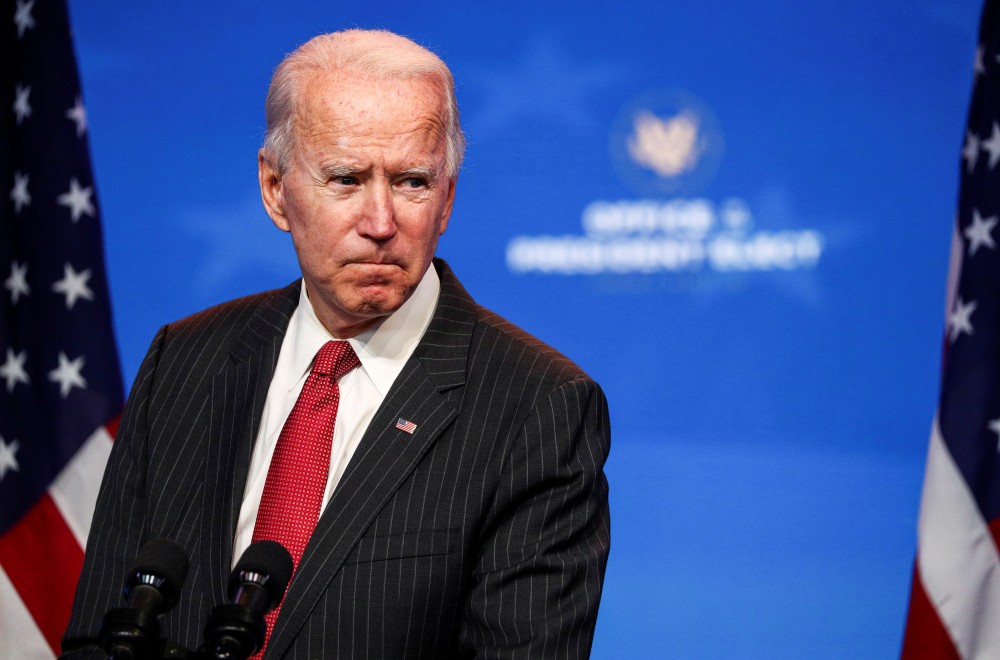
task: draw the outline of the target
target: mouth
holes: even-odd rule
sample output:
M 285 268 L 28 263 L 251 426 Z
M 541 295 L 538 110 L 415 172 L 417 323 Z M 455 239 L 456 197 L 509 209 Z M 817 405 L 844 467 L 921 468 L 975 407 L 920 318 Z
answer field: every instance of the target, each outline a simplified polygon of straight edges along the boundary
M 347 266 L 349 272 L 353 272 L 353 277 L 357 283 L 367 286 L 380 286 L 395 281 L 399 276 L 400 272 L 406 269 L 396 261 L 377 259 L 370 260 L 357 260 L 349 262 Z

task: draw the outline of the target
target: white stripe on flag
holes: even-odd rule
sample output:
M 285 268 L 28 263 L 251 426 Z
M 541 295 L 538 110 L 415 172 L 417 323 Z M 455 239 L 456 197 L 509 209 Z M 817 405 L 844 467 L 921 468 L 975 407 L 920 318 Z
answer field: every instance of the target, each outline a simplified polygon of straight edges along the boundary
M 947 450 L 936 417 L 932 429 L 918 525 L 918 561 L 921 578 L 929 598 L 963 658 L 1000 658 L 1000 604 L 1000 561 L 993 538 L 964 479 Z
M 49 487 L 49 492 L 67 525 L 74 535 L 81 547 L 85 548 L 86 540 L 89 532 L 104 469 L 111 451 L 113 440 L 105 428 L 101 426 L 94 432 Z
M 946 283 L 945 320 L 946 327 L 945 336 L 947 336 L 947 326 L 949 317 L 952 312 L 955 299 L 964 256 L 963 257 L 964 244 L 959 233 L 958 222 L 957 217 L 953 224 L 953 228 L 949 266 Z
M 0 566 L 0 658 L 24 660 L 52 660 L 54 656 L 51 649 L 26 608 L 3 569 Z

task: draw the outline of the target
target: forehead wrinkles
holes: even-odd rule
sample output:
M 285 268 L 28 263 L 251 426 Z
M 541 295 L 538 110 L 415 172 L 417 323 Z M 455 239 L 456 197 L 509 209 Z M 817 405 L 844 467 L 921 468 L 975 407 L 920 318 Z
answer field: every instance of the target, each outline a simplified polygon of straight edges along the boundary
M 294 133 L 297 138 L 321 138 L 333 145 L 347 147 L 357 140 L 388 144 L 397 139 L 428 136 L 436 153 L 446 149 L 445 109 L 443 99 L 437 92 L 438 85 L 426 79 L 370 81 L 351 77 L 332 76 L 320 72 L 302 82 L 303 95 L 294 115 Z

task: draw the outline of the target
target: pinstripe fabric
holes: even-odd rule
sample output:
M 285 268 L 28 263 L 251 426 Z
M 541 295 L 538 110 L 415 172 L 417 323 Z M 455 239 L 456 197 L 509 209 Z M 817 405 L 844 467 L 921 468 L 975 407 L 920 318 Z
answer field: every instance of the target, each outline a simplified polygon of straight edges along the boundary
M 443 262 L 435 260 L 443 282 L 439 304 L 430 327 L 374 417 L 305 550 L 268 647 L 265 658 L 582 658 L 589 654 L 611 535 L 603 465 L 610 441 L 607 405 L 601 389 L 572 363 L 546 345 L 474 303 Z M 283 334 L 298 298 L 298 285 L 222 305 L 161 329 L 136 379 L 104 482 L 66 642 L 68 648 L 93 642 L 103 612 L 116 603 L 124 571 L 144 541 L 160 535 L 174 538 L 191 552 L 192 568 L 178 607 L 162 620 L 164 636 L 194 649 L 210 608 L 224 600 L 234 532 L 253 440 Z M 400 417 L 418 424 L 412 436 L 394 427 Z

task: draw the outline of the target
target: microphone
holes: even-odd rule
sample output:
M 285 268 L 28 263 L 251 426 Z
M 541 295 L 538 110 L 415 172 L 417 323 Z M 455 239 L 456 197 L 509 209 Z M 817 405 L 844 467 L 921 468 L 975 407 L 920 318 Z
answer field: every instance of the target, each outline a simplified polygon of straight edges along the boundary
M 288 551 L 276 541 L 265 540 L 251 543 L 231 573 L 228 585 L 228 594 L 231 602 L 214 608 L 204 631 L 205 653 L 208 657 L 218 660 L 244 660 L 257 652 L 263 646 L 266 630 L 264 615 L 276 607 L 281 601 L 294 569 L 293 561 Z
M 101 644 L 110 659 L 117 660 L 136 660 L 157 657 L 160 640 L 157 617 L 174 607 L 188 570 L 188 558 L 183 548 L 171 539 L 159 538 L 149 541 L 139 552 L 134 565 L 128 572 L 123 589 L 126 606 L 113 609 L 106 613 L 100 633 Z

